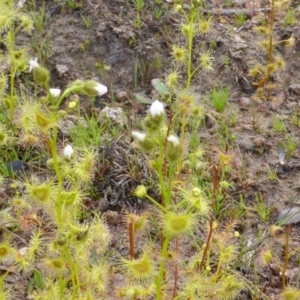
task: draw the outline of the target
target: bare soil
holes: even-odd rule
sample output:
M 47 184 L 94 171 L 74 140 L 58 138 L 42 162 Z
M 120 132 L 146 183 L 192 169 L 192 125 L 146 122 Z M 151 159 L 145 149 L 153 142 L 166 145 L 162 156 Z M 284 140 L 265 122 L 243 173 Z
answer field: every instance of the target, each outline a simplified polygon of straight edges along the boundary
M 272 101 L 255 101 L 253 97 L 256 89 L 248 73 L 251 66 L 266 59 L 257 44 L 258 36 L 253 29 L 267 13 L 269 4 L 257 2 L 253 4 L 242 0 L 234 0 L 227 9 L 228 2 L 221 1 L 222 11 L 218 10 L 215 2 L 207 2 L 205 10 L 207 15 L 213 15 L 214 22 L 209 34 L 195 38 L 194 45 L 195 59 L 199 52 L 210 47 L 214 57 L 214 70 L 209 73 L 201 72 L 194 78 L 191 89 L 199 95 L 199 102 L 205 107 L 207 124 L 199 129 L 199 136 L 207 152 L 207 157 L 213 158 L 220 147 L 218 141 L 223 121 L 229 126 L 229 137 L 234 135 L 235 139 L 230 142 L 229 153 L 234 155 L 234 169 L 232 173 L 234 188 L 229 191 L 225 199 L 226 204 L 220 220 L 223 227 L 234 217 L 229 213 L 235 208 L 242 194 L 246 207 L 253 207 L 257 195 L 261 195 L 263 202 L 272 210 L 269 220 L 262 220 L 258 213 L 250 210 L 236 222 L 236 227 L 248 247 L 247 253 L 236 261 L 236 270 L 250 282 L 257 284 L 261 292 L 258 296 L 245 291 L 236 299 L 278 299 L 281 291 L 280 274 L 257 261 L 247 262 L 246 255 L 258 253 L 267 246 L 275 250 L 278 260 L 284 262 L 284 239 L 275 240 L 267 237 L 268 228 L 277 221 L 278 213 L 285 208 L 297 205 L 299 194 L 300 151 L 298 147 L 292 154 L 291 160 L 284 165 L 280 165 L 276 149 L 277 142 L 286 140 L 286 136 L 292 136 L 299 146 L 299 128 L 292 123 L 292 116 L 296 114 L 299 118 L 300 78 L 300 26 L 283 27 L 281 14 L 277 16 L 275 27 L 276 38 L 287 39 L 294 33 L 295 46 L 291 48 L 277 46 L 276 51 L 281 54 L 286 64 L 285 70 L 271 78 L 276 87 Z M 146 112 L 147 106 L 137 102 L 133 93 L 139 92 L 150 96 L 154 95 L 150 79 L 159 78 L 163 80 L 172 65 L 171 45 L 181 40 L 178 25 L 180 21 L 171 14 L 172 5 L 166 2 L 156 5 L 154 0 L 147 1 L 141 14 L 142 26 L 137 30 L 133 24 L 137 14 L 130 0 L 83 0 L 81 8 L 71 9 L 66 3 L 49 1 L 35 2 L 37 11 L 44 5 L 49 19 L 41 40 L 41 48 L 48 41 L 50 46 L 45 47 L 45 64 L 52 70 L 52 86 L 62 89 L 75 79 L 96 79 L 109 87 L 109 93 L 95 102 L 98 107 L 122 107 L 128 119 L 128 125 L 135 129 L 136 120 Z M 124 136 L 101 149 L 108 163 L 96 177 L 94 184 L 96 196 L 86 203 L 90 210 L 97 210 L 105 215 L 113 236 L 110 248 L 122 255 L 128 255 L 128 240 L 126 226 L 120 221 L 124 211 L 136 211 L 151 210 L 151 205 L 137 200 L 132 194 L 132 189 L 142 182 L 146 183 L 150 172 L 144 164 L 142 154 L 138 157 L 132 148 L 130 134 L 124 129 Z M 208 95 L 216 84 L 230 89 L 229 102 L 223 114 L 216 113 Z M 288 280 L 295 287 L 299 288 L 299 260 L 297 251 L 290 259 L 288 267 Z M 291 252 L 299 247 L 299 237 L 298 224 L 293 224 L 290 242 Z M 282 133 L 274 132 L 273 118 L 276 114 L 283 121 L 287 130 Z M 187 259 L 194 254 L 192 246 L 183 243 L 181 257 Z M 116 274 L 110 290 L 115 290 L 124 280 L 121 274 Z M 243 26 L 236 26 L 236 14 L 241 12 L 247 16 Z M 129 174 L 131 164 L 139 165 L 140 174 L 134 177 Z M 153 14 L 153 8 L 165 6 L 160 18 L 156 19 Z M 91 22 L 90 29 L 86 25 L 83 18 L 89 18 Z M 36 37 L 22 37 L 24 44 Z M 277 175 L 276 179 L 270 180 L 271 169 Z M 297 7 L 299 19 L 299 2 L 293 2 L 292 6 Z M 117 181 L 121 172 L 123 182 Z M 26 299 L 20 290 L 20 299 Z M 116 299 L 113 294 L 107 299 Z M 234 117 L 236 122 L 230 123 Z M 266 235 L 265 239 L 258 238 Z M 32 51 L 33 58 L 36 53 Z

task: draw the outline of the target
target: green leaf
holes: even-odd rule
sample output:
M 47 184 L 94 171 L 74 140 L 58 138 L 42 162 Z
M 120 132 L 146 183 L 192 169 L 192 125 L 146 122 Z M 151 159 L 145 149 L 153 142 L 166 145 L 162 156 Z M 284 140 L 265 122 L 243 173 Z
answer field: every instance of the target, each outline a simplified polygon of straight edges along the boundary
M 169 92 L 167 86 L 159 79 L 152 79 L 151 82 L 152 85 L 158 93 L 162 96 L 166 93 Z
M 34 272 L 34 278 L 33 276 L 34 281 L 34 285 L 39 289 L 42 289 L 44 284 L 43 281 L 43 277 L 40 271 L 36 270 L 32 271 Z
M 145 95 L 140 93 L 136 93 L 135 95 L 136 99 L 136 101 L 142 104 L 152 104 L 153 101 L 148 97 Z

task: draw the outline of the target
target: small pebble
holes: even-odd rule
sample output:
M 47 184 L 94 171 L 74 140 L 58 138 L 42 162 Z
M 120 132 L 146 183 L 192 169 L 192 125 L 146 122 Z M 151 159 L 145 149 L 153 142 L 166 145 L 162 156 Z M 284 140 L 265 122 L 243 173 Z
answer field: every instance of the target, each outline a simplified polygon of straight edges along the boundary
M 17 161 L 9 161 L 7 164 L 7 169 L 10 175 L 15 174 L 19 174 L 24 173 L 29 169 L 29 165 L 25 162 L 20 160 L 15 160 Z
M 241 107 L 245 107 L 249 106 L 251 99 L 247 97 L 241 97 L 239 100 L 239 102 L 241 106 Z

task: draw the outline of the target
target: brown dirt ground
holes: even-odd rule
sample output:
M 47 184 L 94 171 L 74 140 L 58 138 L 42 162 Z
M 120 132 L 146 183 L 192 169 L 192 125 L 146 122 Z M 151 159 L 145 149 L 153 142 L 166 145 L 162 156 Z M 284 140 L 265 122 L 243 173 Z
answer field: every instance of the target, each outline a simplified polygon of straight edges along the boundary
M 192 89 L 201 96 L 199 100 L 205 107 L 207 115 L 214 119 L 212 128 L 199 128 L 199 135 L 204 145 L 211 145 L 209 156 L 214 156 L 218 148 L 216 133 L 221 126 L 219 120 L 222 119 L 229 123 L 231 117 L 236 115 L 236 123 L 229 128 L 229 134 L 238 137 L 229 152 L 235 155 L 235 169 L 232 176 L 235 186 L 226 199 L 226 210 L 231 211 L 240 195 L 244 195 L 246 205 L 251 206 L 255 200 L 255 193 L 261 193 L 265 202 L 271 209 L 271 218 L 264 223 L 257 214 L 248 212 L 238 223 L 239 230 L 250 249 L 257 241 L 258 231 L 262 236 L 275 221 L 279 210 L 298 202 L 299 192 L 300 152 L 298 148 L 294 151 L 290 162 L 284 166 L 279 165 L 275 148 L 278 141 L 284 140 L 286 134 L 292 135 L 299 146 L 299 128 L 291 123 L 293 108 L 299 116 L 299 102 L 300 92 L 293 89 L 293 84 L 300 83 L 300 36 L 295 34 L 296 44 L 293 48 L 276 47 L 286 62 L 285 70 L 274 77 L 277 98 L 272 101 L 258 103 L 251 98 L 255 91 L 248 75 L 249 67 L 258 61 L 263 61 L 264 57 L 256 43 L 258 37 L 253 32 L 253 26 L 257 24 L 264 13 L 248 14 L 245 24 L 240 27 L 235 26 L 235 14 L 225 12 L 220 15 L 214 14 L 214 22 L 209 35 L 195 38 L 194 55 L 213 44 L 214 70 L 210 74 L 200 72 L 194 79 Z M 36 10 L 44 4 L 49 15 L 48 23 L 43 36 L 44 41 L 50 36 L 49 58 L 43 62 L 52 70 L 52 86 L 63 88 L 77 78 L 96 79 L 109 86 L 110 92 L 99 101 L 98 105 L 121 106 L 129 118 L 129 123 L 133 124 L 139 114 L 147 108 L 135 101 L 134 92 L 142 92 L 148 95 L 152 93 L 151 79 L 164 77 L 172 64 L 170 55 L 172 42 L 179 42 L 178 21 L 171 14 L 171 4 L 163 3 L 166 9 L 159 20 L 154 18 L 151 9 L 156 5 L 153 0 L 146 1 L 146 7 L 141 14 L 143 26 L 137 31 L 133 24 L 136 14 L 132 6 L 124 0 L 84 0 L 82 7 L 74 10 L 65 5 L 51 1 L 37 2 Z M 98 192 L 98 199 L 90 204 L 92 208 L 100 209 L 106 216 L 113 233 L 112 248 L 122 255 L 126 255 L 128 250 L 126 227 L 118 220 L 125 210 L 142 210 L 148 207 L 128 195 L 141 179 L 128 177 L 122 194 L 112 180 L 95 183 L 95 188 Z M 238 262 L 239 270 L 250 281 L 257 280 L 263 294 L 260 298 L 244 293 L 237 299 L 279 299 L 280 285 L 276 280 L 279 274 L 253 260 L 250 264 Z M 230 87 L 230 99 L 224 114 L 215 113 L 207 95 L 216 83 Z M 106 160 L 111 161 L 124 153 L 130 155 L 130 137 L 111 144 L 107 152 Z M 275 248 L 279 260 L 283 261 L 283 242 L 266 240 L 258 244 L 254 251 L 258 252 L 268 244 Z M 276 37 L 289 37 L 291 33 L 299 31 L 299 27 L 289 28 L 282 28 L 279 17 L 275 25 Z M 285 121 L 287 133 L 275 133 L 272 126 L 272 115 L 278 115 Z M 299 238 L 298 225 L 293 225 L 291 237 L 291 249 L 299 248 Z M 182 252 L 180 256 L 188 259 L 194 252 L 188 241 L 182 241 Z M 235 13 L 252 6 L 246 2 L 235 0 L 230 9 Z M 290 260 L 288 272 L 295 274 L 298 270 L 298 256 L 294 255 Z M 111 290 L 121 285 L 124 279 L 121 274 L 116 274 Z M 103 175 L 109 178 L 114 177 L 114 169 L 112 163 Z M 128 162 L 120 158 L 118 162 L 123 167 L 124 175 L 129 170 Z M 277 179 L 273 182 L 269 179 L 270 169 L 277 171 Z M 213 13 L 216 4 L 208 1 L 206 10 Z M 91 27 L 87 29 L 81 16 L 91 19 Z M 299 287 L 299 280 L 296 275 L 290 279 L 295 287 Z M 148 171 L 141 166 L 142 177 L 145 182 Z M 102 190 L 111 184 L 111 191 L 108 196 Z M 101 70 L 101 65 L 110 65 L 110 70 Z M 119 91 L 124 91 L 127 97 L 118 97 Z M 160 60 L 161 65 L 158 69 L 153 62 Z M 253 264 L 256 264 L 257 274 L 253 273 Z M 263 7 L 263 3 L 256 3 L 256 8 Z M 142 165 L 141 160 L 135 163 Z M 111 294 L 110 299 L 116 299 Z

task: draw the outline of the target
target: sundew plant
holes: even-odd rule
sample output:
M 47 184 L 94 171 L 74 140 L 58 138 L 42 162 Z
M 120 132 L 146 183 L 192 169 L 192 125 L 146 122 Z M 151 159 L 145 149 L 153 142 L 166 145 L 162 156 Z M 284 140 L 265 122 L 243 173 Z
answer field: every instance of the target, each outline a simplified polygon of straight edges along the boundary
M 277 274 L 274 281 L 282 299 L 300 299 L 300 292 L 291 285 L 299 284 L 299 278 L 290 277 L 289 261 L 298 261 L 299 247 L 289 249 L 289 239 L 292 231 L 291 222 L 284 217 L 277 226 L 257 227 L 252 241 L 242 235 L 244 228 L 239 220 L 254 213 L 264 225 L 273 218 L 273 209 L 266 203 L 263 192 L 253 192 L 256 183 L 250 177 L 247 167 L 257 155 L 260 161 L 273 153 L 267 152 L 272 145 L 259 136 L 245 142 L 239 135 L 255 129 L 256 107 L 247 110 L 253 114 L 253 126 L 240 126 L 242 111 L 235 110 L 238 101 L 232 101 L 228 106 L 229 89 L 213 79 L 215 85 L 209 97 L 197 91 L 197 83 L 215 67 L 213 53 L 209 46 L 216 42 L 205 39 L 213 24 L 211 16 L 203 11 L 205 2 L 198 0 L 151 1 L 137 0 L 121 1 L 119 16 L 111 14 L 112 21 L 120 25 L 126 12 L 131 12 L 134 19 L 121 29 L 102 23 L 99 27 L 94 24 L 94 14 L 80 14 L 80 22 L 85 32 L 97 28 L 97 38 L 105 38 L 106 33 L 124 38 L 124 29 L 129 23 L 133 31 L 126 32 L 125 43 L 130 44 L 130 53 L 137 50 L 149 18 L 153 21 L 153 12 L 157 11 L 155 21 L 162 25 L 169 65 L 156 53 L 153 65 L 157 71 L 164 66 L 162 78 L 150 78 L 154 72 L 147 70 L 148 64 L 138 63 L 139 56 L 133 56 L 134 79 L 122 90 L 116 92 L 113 79 L 119 70 L 112 63 L 109 74 L 101 74 L 103 84 L 93 77 L 93 71 L 82 65 L 84 76 L 78 78 L 71 75 L 55 80 L 51 67 L 56 64 L 48 61 L 42 51 L 32 54 L 40 46 L 45 46 L 43 36 L 48 5 L 42 8 L 38 26 L 33 14 L 26 12 L 23 1 L 0 0 L 0 284 L 0 300 L 26 299 L 39 300 L 111 300 L 119 299 L 142 300 L 232 300 L 251 295 L 252 299 L 266 299 L 259 282 L 262 269 L 256 270 L 256 260 Z M 275 13 L 286 6 L 287 2 L 272 0 L 267 24 L 254 26 L 255 31 L 264 38 L 258 42 L 263 55 L 261 62 L 251 67 L 249 73 L 256 88 L 255 99 L 272 100 L 275 95 L 275 75 L 285 67 L 276 45 L 291 46 L 294 42 L 293 36 L 280 40 L 274 37 Z M 276 143 L 278 165 L 269 165 L 267 181 L 277 187 L 289 173 L 298 146 L 288 117 L 281 118 L 279 109 L 274 116 L 273 131 L 267 134 L 285 135 L 285 142 Z M 152 79 L 151 99 L 145 96 L 147 107 L 134 103 L 134 91 Z M 108 104 L 125 110 L 130 105 L 132 110 L 118 123 L 99 107 Z M 70 12 L 76 17 L 84 2 L 68 0 L 62 11 L 64 15 Z M 73 47 L 79 52 L 89 54 L 95 40 L 84 37 L 84 42 Z M 40 30 L 38 46 L 32 49 L 23 42 L 36 29 Z M 283 238 L 280 255 L 276 255 L 268 241 Z M 297 106 L 290 106 L 294 108 L 293 124 L 299 127 Z M 123 194 L 122 199 L 109 193 L 116 186 Z M 108 60 L 103 57 L 97 58 L 104 67 Z M 118 165 L 118 155 L 124 157 L 124 165 Z M 257 182 L 262 173 L 261 168 L 254 175 Z M 29 10 L 37 5 L 34 1 L 25 6 Z M 177 36 L 168 35 L 169 25 Z M 250 19 L 244 19 L 245 24 L 234 33 L 239 33 Z M 205 112 L 207 101 L 213 110 Z M 111 151 L 121 145 L 123 152 Z M 94 12 L 101 7 L 102 3 L 92 7 Z M 246 149 L 247 157 L 243 157 L 242 146 Z M 116 206 L 109 202 L 115 196 Z M 172 22 L 163 23 L 168 16 Z M 124 181 L 130 182 L 126 191 Z M 256 226 L 257 218 L 250 225 Z M 106 208 L 100 209 L 100 201 Z M 298 209 L 294 216 L 298 221 Z
M 68 114 L 75 110 L 79 103 L 75 101 L 70 101 L 66 110 L 60 110 L 60 105 L 67 96 L 74 92 L 93 98 L 98 95 L 104 95 L 107 91 L 107 87 L 101 84 L 91 80 L 84 81 L 80 80 L 75 81 L 63 91 L 59 89 L 49 87 L 50 75 L 47 68 L 40 66 L 37 59 L 30 59 L 29 64 L 29 70 L 38 89 L 43 87 L 46 92 L 45 96 L 35 97 L 17 98 L 15 102 L 17 106 L 16 112 L 12 123 L 17 136 L 8 136 L 2 139 L 2 147 L 12 147 L 16 137 L 19 144 L 42 151 L 49 157 L 46 163 L 48 171 L 46 177 L 25 177 L 24 182 L 25 191 L 20 191 L 16 186 L 14 196 L 8 201 L 13 213 L 2 212 L 2 224 L 7 224 L 1 244 L 1 261 L 25 274 L 35 273 L 34 285 L 40 287 L 31 291 L 31 299 L 75 299 L 95 297 L 104 293 L 105 289 L 105 271 L 107 267 L 101 258 L 104 253 L 109 242 L 109 232 L 104 222 L 100 217 L 96 217 L 88 223 L 82 222 L 80 216 L 83 211 L 83 203 L 92 180 L 96 165 L 96 150 L 87 148 L 74 149 L 70 144 L 63 149 L 57 147 L 58 137 L 58 122 Z M 11 234 L 17 227 L 31 236 L 29 243 L 25 243 L 22 247 L 16 247 Z M 5 291 L 5 285 L 1 284 L 2 299 L 13 299 L 13 291 Z M 47 225 L 42 222 L 40 212 L 47 220 Z M 89 262 L 92 254 L 96 258 L 93 263 Z M 1 277 L 2 283 L 9 271 Z M 82 290 L 82 285 L 87 288 Z M 3 134 L 5 133 L 3 124 Z
M 227 227 L 221 239 L 217 231 L 217 224 L 212 216 L 215 199 L 219 190 L 217 165 L 213 166 L 214 172 L 213 192 L 208 196 L 206 191 L 201 186 L 192 184 L 193 180 L 187 175 L 182 176 L 183 161 L 186 155 L 182 142 L 166 125 L 166 116 L 162 102 L 157 100 L 151 105 L 149 113 L 144 120 L 144 132 L 133 131 L 132 134 L 141 150 L 147 154 L 152 167 L 157 174 L 161 198 L 155 199 L 148 194 L 146 185 L 137 186 L 135 193 L 137 197 L 147 199 L 157 207 L 157 220 L 162 231 L 161 240 L 162 244 L 159 263 L 153 260 L 153 252 L 159 253 L 157 249 L 152 249 L 149 253 L 149 245 L 145 242 L 145 249 L 140 257 L 136 259 L 132 250 L 131 259 L 126 261 L 124 270 L 131 278 L 135 278 L 140 287 L 136 289 L 136 296 L 146 298 L 155 294 L 156 299 L 165 299 L 173 295 L 173 299 L 199 299 L 199 295 L 205 295 L 202 299 L 233 299 L 244 286 L 243 282 L 238 280 L 235 275 L 225 269 L 232 263 L 236 249 L 234 242 L 234 231 L 232 226 Z M 200 245 L 192 259 L 184 265 L 178 257 L 181 240 L 195 237 L 195 232 L 201 227 L 207 235 L 206 244 Z M 230 156 L 220 153 L 218 165 L 221 169 L 231 161 Z M 213 272 L 210 267 L 209 257 L 212 252 L 216 254 L 217 267 Z M 177 294 L 177 282 L 184 273 L 185 279 Z M 130 228 L 130 242 L 134 245 L 134 228 Z M 123 288 L 122 294 L 132 293 L 130 289 Z M 218 244 L 213 240 L 218 236 Z

